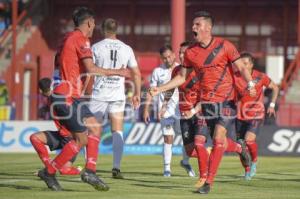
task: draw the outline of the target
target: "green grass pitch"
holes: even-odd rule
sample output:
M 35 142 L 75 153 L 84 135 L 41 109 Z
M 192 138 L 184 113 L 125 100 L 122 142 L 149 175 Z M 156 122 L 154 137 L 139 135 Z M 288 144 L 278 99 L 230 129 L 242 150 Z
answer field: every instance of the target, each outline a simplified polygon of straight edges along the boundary
M 0 153 L 0 199 L 61 199 L 65 198 L 74 199 L 98 199 L 102 198 L 117 199 L 137 198 L 138 199 L 154 199 L 159 198 L 163 199 L 174 198 L 190 199 L 191 198 L 207 198 L 220 199 L 224 198 L 237 199 L 270 199 L 275 199 L 300 198 L 300 157 L 259 157 L 258 172 L 256 176 L 250 181 L 245 181 L 242 176 L 243 172 L 237 156 L 225 156 L 222 161 L 217 177 L 212 190 L 208 195 L 201 195 L 195 192 L 194 185 L 197 179 L 188 177 L 185 171 L 179 166 L 180 156 L 173 157 L 172 162 L 172 178 L 166 178 L 162 177 L 162 156 L 124 156 L 121 169 L 126 179 L 122 180 L 111 179 L 111 172 L 112 156 L 108 155 L 100 155 L 98 162 L 98 168 L 97 173 L 110 187 L 109 192 L 100 192 L 95 190 L 90 186 L 82 182 L 79 176 L 58 176 L 58 179 L 64 190 L 61 192 L 54 192 L 48 189 L 45 184 L 34 175 L 35 171 L 42 167 L 41 163 L 36 154 L 18 154 Z M 81 155 L 74 164 L 79 165 L 84 165 L 84 159 Z M 195 158 L 190 160 L 194 169 L 197 170 Z

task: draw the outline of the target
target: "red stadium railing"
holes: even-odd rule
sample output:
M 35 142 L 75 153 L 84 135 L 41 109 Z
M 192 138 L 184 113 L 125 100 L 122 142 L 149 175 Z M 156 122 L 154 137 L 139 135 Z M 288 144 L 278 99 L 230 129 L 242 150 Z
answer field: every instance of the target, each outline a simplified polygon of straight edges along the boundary
M 296 55 L 294 60 L 290 63 L 282 81 L 281 87 L 284 92 L 285 94 L 288 88 L 291 84 L 292 82 L 298 74 L 298 73 L 300 66 L 300 50 Z

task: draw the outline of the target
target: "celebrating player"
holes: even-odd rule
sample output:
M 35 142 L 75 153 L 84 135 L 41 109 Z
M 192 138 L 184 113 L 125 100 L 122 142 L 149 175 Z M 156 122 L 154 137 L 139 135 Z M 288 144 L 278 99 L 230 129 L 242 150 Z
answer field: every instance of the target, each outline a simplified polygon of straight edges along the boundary
M 278 87 L 267 75 L 263 73 L 253 69 L 254 65 L 254 60 L 253 56 L 249 53 L 242 53 L 241 56 L 242 60 L 250 73 L 255 84 L 255 88 L 257 92 L 257 96 L 251 97 L 248 92 L 245 92 L 247 86 L 247 82 L 242 78 L 240 73 L 235 74 L 235 82 L 237 90 L 238 96 L 238 104 L 237 108 L 238 112 L 237 127 L 237 133 L 239 134 L 239 138 L 244 139 L 250 153 L 252 162 L 251 163 L 251 168 L 248 166 L 245 167 L 245 179 L 250 180 L 254 176 L 256 172 L 257 158 L 257 152 L 258 150 L 256 140 L 256 136 L 259 132 L 260 127 L 263 125 L 265 115 L 264 98 L 263 87 L 266 87 L 272 89 L 272 97 L 271 102 L 268 108 L 267 113 L 271 116 L 275 116 L 275 104 L 279 91 Z
M 189 73 L 194 69 L 200 81 L 202 112 L 210 129 L 213 129 L 213 148 L 209 160 L 208 175 L 206 181 L 203 186 L 199 188 L 198 192 L 202 194 L 207 194 L 209 192 L 218 168 L 225 150 L 226 136 L 227 131 L 229 131 L 235 123 L 236 108 L 234 101 L 234 84 L 232 70 L 232 62 L 236 65 L 242 76 L 246 79 L 251 97 L 256 95 L 255 85 L 249 72 L 242 61 L 238 52 L 232 43 L 222 38 L 212 36 L 213 18 L 208 12 L 204 11 L 195 12 L 192 29 L 196 43 L 187 49 L 185 53 L 183 66 L 179 74 L 168 83 L 151 89 L 150 91 L 151 95 L 156 95 L 161 92 L 174 88 L 184 83 Z

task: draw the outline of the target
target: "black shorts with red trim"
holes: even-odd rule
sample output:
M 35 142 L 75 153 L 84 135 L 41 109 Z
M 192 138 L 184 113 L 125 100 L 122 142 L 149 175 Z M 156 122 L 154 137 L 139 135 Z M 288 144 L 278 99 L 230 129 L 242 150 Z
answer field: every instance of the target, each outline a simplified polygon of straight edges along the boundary
M 202 111 L 206 121 L 211 137 L 213 137 L 215 126 L 218 124 L 222 126 L 226 129 L 229 136 L 230 137 L 232 137 L 231 133 L 234 133 L 235 127 L 236 113 L 236 106 L 234 102 L 235 101 L 224 101 L 226 102 L 218 103 L 202 103 Z
M 238 120 L 237 118 L 236 124 L 236 128 L 237 134 L 239 139 L 244 139 L 247 132 L 251 132 L 255 134 L 256 135 L 258 135 L 261 127 L 262 127 L 264 122 L 263 119 L 245 120 Z
M 85 132 L 87 129 L 84 123 L 84 119 L 87 118 L 92 117 L 94 116 L 92 112 L 88 109 L 87 102 L 81 99 L 73 99 L 73 103 L 70 105 L 67 104 L 64 96 L 55 94 L 57 95 L 51 95 L 51 106 L 50 110 L 54 111 L 54 116 L 56 120 L 58 120 L 60 124 L 67 128 L 70 132 L 74 133 L 78 133 Z
M 47 144 L 50 150 L 50 151 L 59 150 L 63 148 L 67 143 L 73 139 L 72 137 L 64 137 L 59 134 L 59 131 L 44 131 L 45 134 L 47 139 Z M 75 155 L 70 161 L 73 162 L 75 161 L 76 157 Z
M 187 119 L 181 119 L 180 122 L 182 137 L 183 141 L 183 145 L 185 145 L 194 144 L 195 138 L 195 136 L 200 135 L 205 136 L 206 138 L 206 147 L 208 147 L 212 146 L 212 140 L 210 136 L 209 131 L 206 124 L 205 120 L 203 116 L 198 114 L 199 115 L 195 115 L 191 118 Z
M 62 149 L 64 145 L 68 143 L 68 142 L 72 140 L 72 137 L 64 137 L 59 134 L 59 131 L 46 131 L 43 133 L 45 133 L 47 140 L 47 144 L 51 152 L 52 151 Z

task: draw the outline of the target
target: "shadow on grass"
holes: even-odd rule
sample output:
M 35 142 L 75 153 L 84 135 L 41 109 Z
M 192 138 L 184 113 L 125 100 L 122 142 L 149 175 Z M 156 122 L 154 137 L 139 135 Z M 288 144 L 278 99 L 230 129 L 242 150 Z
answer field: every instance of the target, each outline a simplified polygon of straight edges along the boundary
M 165 189 L 169 189 L 167 190 L 179 188 L 184 188 L 183 186 L 169 185 L 160 185 L 162 184 L 155 185 L 139 184 L 133 184 L 131 185 L 142 187 L 152 188 Z

